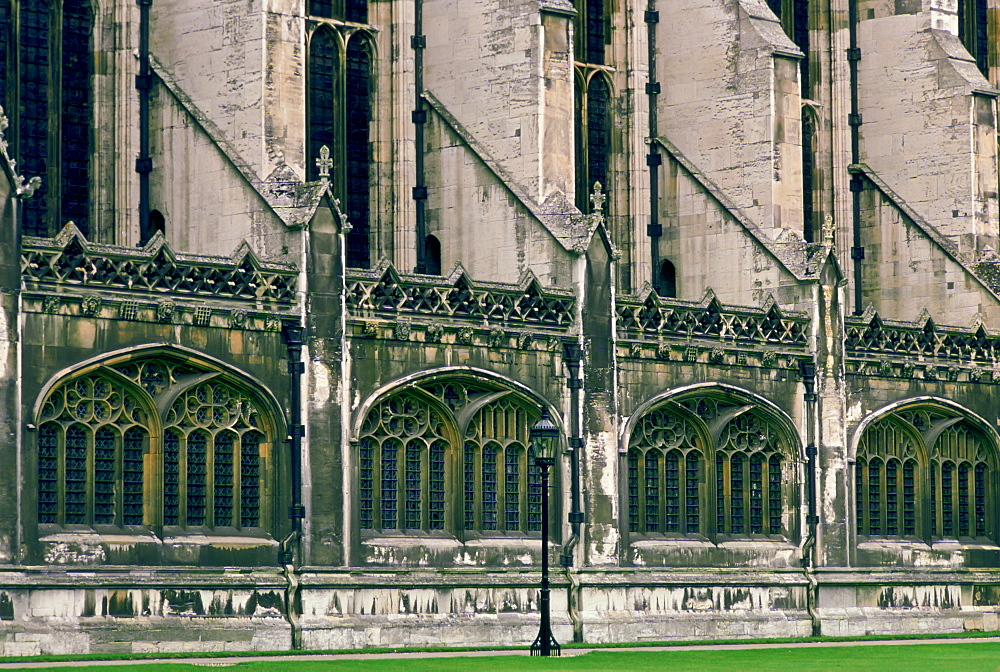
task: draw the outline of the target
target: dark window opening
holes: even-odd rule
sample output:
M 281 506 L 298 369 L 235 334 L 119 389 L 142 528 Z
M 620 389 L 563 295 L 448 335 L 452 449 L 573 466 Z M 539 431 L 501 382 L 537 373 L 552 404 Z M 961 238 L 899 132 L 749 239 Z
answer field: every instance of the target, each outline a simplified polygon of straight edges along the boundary
M 958 16 L 959 38 L 970 54 L 975 60 L 977 67 L 984 76 L 988 78 L 989 68 L 989 49 L 987 7 L 987 0 L 958 0 Z
M 368 0 L 309 0 L 309 15 L 321 18 L 329 18 L 361 23 L 367 23 L 368 17 Z
M 584 212 L 590 212 L 594 209 L 590 199 L 595 183 L 600 183 L 606 195 L 610 191 L 608 183 L 611 144 L 610 139 L 611 120 L 610 115 L 610 88 L 606 80 L 600 75 L 595 75 L 590 81 L 585 95 L 578 95 L 576 115 L 577 167 L 577 181 L 576 198 L 578 208 Z M 609 203 L 604 203 L 605 214 L 610 210 Z
M 600 65 L 605 63 L 605 49 L 609 32 L 608 19 L 604 0 L 577 0 L 576 4 L 577 12 L 576 31 L 576 60 L 583 62 Z
M 801 116 L 802 134 L 802 188 L 803 210 L 803 234 L 806 242 L 815 242 L 816 232 L 814 226 L 814 179 L 816 143 L 815 123 L 813 117 L 804 110 Z
M 162 213 L 158 210 L 154 209 L 150 213 L 149 217 L 150 229 L 151 234 L 158 232 L 165 236 L 165 219 Z
M 441 275 L 442 271 L 441 245 L 439 240 L 433 235 L 427 235 L 425 242 L 425 272 L 429 275 Z
M 93 66 L 91 42 L 94 16 L 86 0 L 64 0 L 61 17 L 54 16 L 48 2 L 28 0 L 21 5 L 17 18 L 13 16 L 9 0 L 0 4 L 0 23 L 4 28 L 0 46 L 0 72 L 15 70 L 16 79 L 0 83 L 0 99 L 7 103 L 7 112 L 13 116 L 11 148 L 24 177 L 42 177 L 42 183 L 33 196 L 22 202 L 22 230 L 26 235 L 45 236 L 55 227 L 72 220 L 85 235 L 89 234 L 91 130 L 93 123 L 92 79 Z M 9 105 L 6 87 L 14 81 L 18 83 L 17 106 Z M 16 59 L 16 67 L 8 68 L 10 55 Z M 13 26 L 18 26 L 19 34 L 13 35 Z M 11 51 L 11 42 L 18 45 Z
M 332 151 L 336 149 L 335 138 L 336 133 L 335 114 L 335 86 L 338 70 L 338 61 L 335 36 L 330 28 L 320 28 L 312 37 L 310 47 L 308 77 L 309 109 L 309 158 L 307 162 L 307 173 L 310 180 L 318 179 L 318 169 L 314 162 L 320 155 L 320 148 L 325 145 Z
M 659 282 L 659 295 L 665 297 L 672 298 L 676 298 L 677 294 L 676 287 L 676 270 L 674 264 L 668 260 L 664 260 L 661 266 Z
M 347 215 L 353 227 L 347 237 L 347 266 L 366 269 L 369 265 L 370 160 L 371 84 L 372 60 L 368 45 L 364 40 L 352 39 L 347 48 L 346 61 L 346 94 L 345 98 L 346 118 L 345 141 L 346 176 L 346 195 Z

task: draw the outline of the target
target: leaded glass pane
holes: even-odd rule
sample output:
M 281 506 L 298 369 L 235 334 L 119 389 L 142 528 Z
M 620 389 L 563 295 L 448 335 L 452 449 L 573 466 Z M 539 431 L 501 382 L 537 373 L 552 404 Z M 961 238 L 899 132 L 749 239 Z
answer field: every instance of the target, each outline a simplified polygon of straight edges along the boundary
M 324 18 L 334 18 L 333 16 L 334 0 L 309 0 L 309 14 L 312 16 Z
M 344 0 L 344 20 L 360 23 L 367 23 L 368 19 L 368 0 Z
M 84 428 L 79 425 L 72 425 L 66 431 L 65 490 L 65 519 L 67 523 L 76 524 L 82 524 L 86 522 L 86 470 L 87 446 L 87 433 Z
M 382 446 L 381 461 L 381 523 L 382 529 L 397 529 L 398 499 L 398 445 L 395 440 L 385 442 Z
M 869 534 L 876 535 L 882 534 L 881 519 L 881 479 L 882 463 L 872 460 L 868 466 L 868 497 L 869 519 Z
M 487 530 L 497 530 L 497 490 L 498 484 L 497 463 L 498 445 L 491 443 L 483 447 L 482 470 L 482 499 L 481 503 L 482 529 Z
M 865 516 L 866 508 L 867 491 L 865 487 L 867 466 L 863 459 L 858 459 L 855 470 L 856 527 L 857 534 L 866 534 L 866 524 L 867 520 Z
M 605 15 L 604 0 L 586 0 L 586 50 L 588 63 L 604 64 L 605 50 Z
M 975 466 L 975 490 L 974 494 L 975 498 L 976 536 L 984 536 L 987 534 L 986 515 L 986 468 L 982 463 Z
M 645 527 L 645 532 L 660 532 L 660 519 L 659 515 L 661 506 L 660 491 L 659 455 L 654 451 L 649 451 L 645 454 L 644 461 Z
M 186 520 L 188 526 L 199 526 L 205 524 L 207 497 L 207 435 L 201 432 L 196 432 L 188 436 L 187 443 L 187 513 Z
M 610 86 L 602 76 L 596 74 L 589 83 L 587 97 L 587 163 L 588 177 L 585 193 L 590 194 L 595 183 L 601 183 L 606 190 L 608 186 L 608 172 L 610 153 L 610 133 L 611 129 L 610 106 Z M 610 206 L 605 204 L 606 212 Z
M 94 475 L 94 522 L 98 524 L 113 524 L 115 520 L 115 504 L 114 500 L 115 480 L 115 438 L 114 433 L 109 427 L 102 427 L 95 432 Z
M 464 448 L 464 504 L 465 530 L 472 530 L 476 528 L 475 508 L 476 478 L 476 467 L 475 463 L 476 455 L 475 445 L 471 442 L 466 442 Z
M 763 462 L 760 454 L 753 454 L 750 459 L 750 495 L 749 499 L 750 505 L 750 532 L 758 534 L 763 533 Z
M 639 457 L 638 453 L 634 451 L 629 451 L 627 458 L 627 487 L 628 507 L 631 533 L 640 531 L 639 520 L 640 501 L 639 488 Z
M 700 531 L 700 504 L 699 481 L 699 463 L 700 459 L 697 453 L 691 452 L 686 455 L 685 482 L 686 489 L 685 498 L 685 508 L 686 532 L 695 533 Z
M 89 0 L 63 0 L 62 43 L 62 65 L 60 93 L 62 107 L 61 128 L 61 154 L 60 177 L 62 210 L 59 223 L 73 220 L 86 236 L 89 232 L 89 184 L 91 145 L 90 136 L 92 125 L 92 55 L 91 36 L 93 21 Z
M 372 60 L 368 46 L 364 39 L 356 35 L 348 43 L 346 58 L 345 115 L 346 119 L 345 139 L 346 181 L 346 213 L 352 226 L 346 237 L 348 267 L 368 268 L 369 264 L 370 157 L 370 128 L 372 107 L 371 94 Z
M 180 525 L 180 437 L 175 431 L 167 431 L 164 436 L 164 499 L 163 512 L 165 525 Z
M 542 487 L 541 468 L 536 465 L 535 460 L 536 456 L 533 448 L 529 448 L 527 456 L 528 490 L 528 506 L 527 510 L 528 518 L 528 531 L 541 531 L 541 491 Z
M 773 456 L 769 459 L 768 474 L 768 483 L 769 493 L 768 497 L 769 529 L 770 534 L 782 534 L 782 488 L 781 461 L 778 456 Z
M 123 483 L 122 496 L 123 524 L 128 525 L 143 525 L 143 497 L 144 477 L 143 460 L 148 436 L 146 430 L 140 427 L 132 427 L 125 432 L 123 439 Z
M 665 466 L 665 531 L 679 531 L 681 515 L 680 508 L 680 462 L 679 455 L 676 451 L 672 451 L 666 455 Z
M 730 459 L 730 529 L 733 534 L 744 534 L 744 498 L 745 460 L 742 454 L 734 454 Z
M 447 445 L 443 440 L 436 440 L 431 445 L 429 453 L 429 491 L 428 528 L 432 530 L 443 530 L 445 514 L 445 464 Z
M 365 438 L 360 441 L 359 448 L 359 522 L 361 529 L 372 529 L 374 525 L 373 507 L 374 503 L 374 441 L 369 438 Z
M 954 465 L 950 462 L 944 462 L 941 466 L 941 507 L 942 529 L 942 536 L 954 536 L 955 532 L 954 519 L 954 504 L 953 500 L 954 492 Z
M 409 529 L 422 529 L 423 471 L 422 467 L 423 443 L 415 439 L 408 442 L 405 455 L 405 517 L 404 528 Z
M 240 484 L 240 524 L 244 527 L 256 527 L 260 525 L 260 446 L 262 435 L 257 432 L 250 431 L 244 434 L 241 441 Z
M 964 463 L 959 466 L 958 473 L 958 532 L 959 536 L 970 536 L 970 513 L 969 482 L 970 470 L 968 464 Z
M 894 536 L 898 534 L 898 485 L 897 462 L 891 459 L 886 465 L 886 535 Z
M 726 511 L 726 504 L 725 471 L 726 461 L 722 453 L 716 455 L 715 471 L 716 481 L 716 531 L 719 533 L 724 533 L 728 531 Z
M 339 62 L 335 35 L 331 29 L 324 27 L 319 29 L 313 34 L 310 43 L 308 78 L 307 82 L 309 97 L 309 147 L 310 155 L 306 163 L 306 173 L 312 181 L 319 178 L 318 169 L 314 162 L 320 157 L 320 147 L 326 146 L 335 152 L 340 144 L 336 141 L 337 127 L 335 108 L 336 85 L 339 69 Z M 313 10 L 323 10 L 329 3 L 312 2 Z M 319 16 L 329 16 L 325 13 L 313 12 Z
M 39 517 L 39 523 L 56 523 L 58 514 L 58 431 L 56 423 L 45 423 L 39 429 L 38 443 L 39 449 L 38 481 Z
M 219 526 L 233 526 L 234 479 L 234 472 L 233 468 L 235 443 L 234 436 L 228 432 L 223 432 L 215 436 L 213 453 L 214 489 L 214 525 Z
M 49 109 L 50 51 L 49 42 L 52 19 L 48 3 L 44 0 L 23 0 L 20 10 L 20 36 L 18 54 L 20 69 L 18 76 L 20 91 L 18 115 L 17 156 L 18 172 L 27 176 L 39 176 L 43 178 L 33 197 L 21 200 L 22 230 L 26 235 L 47 236 L 49 231 L 46 204 L 49 197 L 48 190 L 49 131 L 48 127 Z M 71 517 L 78 523 L 82 510 Z
M 515 531 L 520 529 L 520 466 L 519 452 L 515 446 L 508 446 L 505 451 L 505 529 L 509 531 Z
M 916 526 L 915 485 L 914 476 L 916 465 L 915 460 L 909 460 L 904 463 L 903 468 L 903 535 L 914 535 L 916 532 Z

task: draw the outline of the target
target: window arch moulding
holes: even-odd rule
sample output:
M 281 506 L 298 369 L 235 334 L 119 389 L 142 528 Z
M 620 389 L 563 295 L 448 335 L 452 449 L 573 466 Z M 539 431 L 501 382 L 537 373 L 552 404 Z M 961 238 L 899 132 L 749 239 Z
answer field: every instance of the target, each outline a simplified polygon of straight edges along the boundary
M 693 557 L 709 553 L 719 563 L 746 551 L 736 548 L 751 538 L 755 541 L 754 561 L 762 565 L 787 566 L 796 563 L 796 541 L 800 524 L 801 443 L 790 419 L 770 402 L 728 385 L 706 384 L 661 394 L 641 405 L 627 421 L 623 435 L 621 479 L 624 560 L 646 565 L 681 565 L 700 562 Z
M 281 415 L 273 396 L 259 384 L 239 372 L 174 347 L 148 347 L 88 362 L 52 378 L 39 396 L 35 409 L 37 490 L 34 511 L 38 527 L 39 553 L 45 562 L 93 564 L 161 563 L 166 564 L 277 564 L 277 539 L 285 524 L 279 515 L 278 473 L 284 460 L 280 458 Z M 90 540 L 81 544 L 88 550 L 66 559 L 60 550 L 66 534 Z
M 460 370 L 444 373 L 423 374 L 379 391 L 358 412 L 352 456 L 357 466 L 353 500 L 361 563 L 410 563 L 413 553 L 437 555 L 437 561 L 448 562 L 448 556 L 474 557 L 484 564 L 531 564 L 539 562 L 541 521 L 540 478 L 529 439 L 529 429 L 539 417 L 540 398 L 502 380 Z M 558 463 L 552 483 L 558 488 Z M 559 537 L 558 525 L 551 536 Z
M 999 519 L 991 504 L 996 497 L 1000 442 L 994 429 L 980 417 L 950 401 L 928 397 L 901 401 L 881 409 L 867 418 L 856 431 L 852 445 L 853 489 L 853 531 L 857 537 L 858 563 L 879 562 L 868 553 L 882 554 L 895 548 L 929 549 L 937 542 L 961 546 L 997 549 Z

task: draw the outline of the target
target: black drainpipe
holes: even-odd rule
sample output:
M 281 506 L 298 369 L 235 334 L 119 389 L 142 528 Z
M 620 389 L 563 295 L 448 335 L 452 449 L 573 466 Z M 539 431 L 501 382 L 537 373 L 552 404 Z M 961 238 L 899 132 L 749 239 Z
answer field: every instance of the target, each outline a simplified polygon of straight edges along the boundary
M 815 427 L 817 398 L 815 382 L 816 376 L 816 365 L 813 358 L 800 360 L 800 371 L 805 389 L 804 400 L 805 404 L 806 440 L 806 497 L 807 513 L 806 517 L 807 537 L 802 549 L 801 563 L 809 585 L 807 595 L 807 609 L 812 621 L 812 636 L 821 635 L 821 625 L 817 610 L 818 586 L 814 575 L 815 553 L 819 519 L 817 511 L 817 448 L 815 444 Z
M 149 55 L 150 11 L 152 0 L 136 0 L 140 10 L 139 41 L 139 73 L 134 80 L 139 99 L 139 154 L 136 160 L 135 169 L 139 176 L 139 244 L 143 245 L 151 238 L 150 223 L 150 198 L 149 175 L 152 169 L 149 144 L 149 111 L 152 80 Z
M 414 52 L 414 77 L 416 98 L 415 107 L 412 113 L 412 120 L 415 126 L 415 184 L 412 195 L 416 205 L 416 273 L 426 273 L 426 210 L 427 188 L 425 182 L 424 148 L 425 142 L 425 126 L 427 119 L 423 96 L 423 60 L 426 38 L 422 30 L 422 0 L 415 0 L 414 17 L 414 34 L 411 38 L 411 47 Z
M 584 387 L 579 375 L 582 358 L 582 350 L 578 342 L 564 343 L 563 358 L 569 373 L 566 385 L 570 391 L 570 436 L 567 441 L 571 452 L 571 509 L 569 516 L 572 532 L 571 538 L 564 547 L 561 557 L 561 564 L 567 568 L 573 566 L 573 547 L 579 542 L 581 527 L 584 517 L 581 507 L 580 485 L 581 481 L 580 468 L 581 454 L 583 443 L 579 435 L 579 418 L 580 406 L 579 391 Z
M 571 536 L 564 546 L 560 559 L 570 586 L 567 592 L 567 601 L 568 613 L 573 624 L 574 642 L 583 642 L 583 624 L 580 615 L 580 582 L 573 572 L 575 547 L 580 543 L 584 514 L 581 509 L 581 466 L 583 442 L 579 435 L 580 394 L 583 384 L 579 376 L 582 359 L 582 351 L 579 342 L 564 343 L 563 359 L 568 371 L 567 386 L 570 392 L 570 419 L 568 445 L 570 449 L 571 479 L 571 510 L 568 517 L 571 527 Z
M 858 68 L 862 53 L 858 45 L 858 0 L 849 0 L 849 19 L 850 45 L 847 54 L 850 75 L 851 107 L 848 122 L 851 129 L 851 165 L 860 164 L 860 128 L 862 124 L 862 116 L 859 110 L 858 81 Z M 850 188 L 852 199 L 853 243 L 851 250 L 851 257 L 853 261 L 854 291 L 854 315 L 860 315 L 863 311 L 862 261 L 865 255 L 861 237 L 861 195 L 864 188 L 864 178 L 859 172 L 851 173 Z
M 662 157 L 658 150 L 656 139 L 658 137 L 657 98 L 661 91 L 660 83 L 656 79 L 656 26 L 659 21 L 659 13 L 654 9 L 656 0 L 650 0 L 647 10 L 643 16 L 647 25 L 648 59 L 649 67 L 648 80 L 645 86 L 645 91 L 648 97 L 648 117 L 649 151 L 646 160 L 649 171 L 650 217 L 646 232 L 650 239 L 651 284 L 657 293 L 661 292 L 659 265 L 659 240 L 662 234 L 662 227 L 659 221 L 658 200 L 658 179 L 659 167 L 662 163 Z
M 305 508 L 302 502 L 301 449 L 305 431 L 301 415 L 301 387 L 305 366 L 301 360 L 305 337 L 305 329 L 300 323 L 298 317 L 288 317 L 283 319 L 283 332 L 288 354 L 288 370 L 290 377 L 289 397 L 291 406 L 289 416 L 288 433 L 291 455 L 291 489 L 292 503 L 289 510 L 289 515 L 292 521 L 294 534 L 300 538 L 302 531 L 302 521 L 305 516 Z
M 306 513 L 302 500 L 301 448 L 305 431 L 301 415 L 301 387 L 305 366 L 302 361 L 302 353 L 305 342 L 305 329 L 297 317 L 287 316 L 282 319 L 282 329 L 288 356 L 290 410 L 288 426 L 288 441 L 290 445 L 291 469 L 291 505 L 288 513 L 292 521 L 292 532 L 281 542 L 280 560 L 288 586 L 286 590 L 285 604 L 286 616 L 290 626 L 292 650 L 302 650 L 302 632 L 299 618 L 301 609 L 296 563 L 302 564 L 302 523 Z

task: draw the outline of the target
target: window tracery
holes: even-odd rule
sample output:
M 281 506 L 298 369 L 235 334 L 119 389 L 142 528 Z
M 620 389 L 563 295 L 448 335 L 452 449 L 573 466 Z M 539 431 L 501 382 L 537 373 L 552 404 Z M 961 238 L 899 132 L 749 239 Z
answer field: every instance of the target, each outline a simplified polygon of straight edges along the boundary
M 969 421 L 942 409 L 920 407 L 903 410 L 871 423 L 864 431 L 859 441 L 855 469 L 855 514 L 857 534 L 866 536 L 907 537 L 993 537 L 996 523 L 988 509 L 990 475 L 995 468 L 995 453 L 988 438 Z
M 372 190 L 371 129 L 374 108 L 373 89 L 375 78 L 375 51 L 371 33 L 367 30 L 324 22 L 315 29 L 310 38 L 308 76 L 308 107 L 309 155 L 306 168 L 310 180 L 319 179 L 319 169 L 314 163 L 324 145 L 330 149 L 335 165 L 342 167 L 330 176 L 333 188 L 344 205 L 351 227 L 346 237 L 348 267 L 368 268 L 370 263 L 370 215 Z M 333 18 L 362 23 L 367 22 L 367 3 L 356 0 L 342 0 L 338 2 L 312 2 L 310 8 L 312 15 L 322 18 Z
M 240 527 L 259 528 L 271 506 L 263 497 L 271 492 L 269 462 L 274 428 L 257 399 L 220 375 L 169 357 L 148 357 L 102 367 L 54 386 L 41 406 L 38 440 L 38 522 L 53 524 Z
M 790 447 L 778 425 L 757 408 L 711 395 L 697 395 L 666 402 L 652 409 L 639 419 L 632 431 L 626 461 L 626 497 L 630 532 L 641 534 L 689 533 L 712 534 L 752 534 L 789 535 L 784 517 L 791 497 L 787 468 Z
M 26 235 L 45 236 L 58 225 L 72 220 L 86 236 L 89 231 L 90 209 L 90 186 L 93 113 L 93 45 L 94 17 L 90 2 L 83 0 L 22 0 L 18 3 L 2 0 L 0 4 L 0 43 L 3 53 L 0 57 L 0 102 L 11 119 L 10 138 L 12 153 L 24 174 L 44 178 L 34 197 L 23 202 L 22 230 Z
M 358 447 L 358 485 L 360 529 L 376 531 L 507 534 L 540 532 L 540 478 L 528 438 L 529 428 L 538 418 L 536 409 L 517 395 L 491 384 L 470 380 L 429 381 L 415 388 L 393 394 L 373 406 L 363 419 Z

